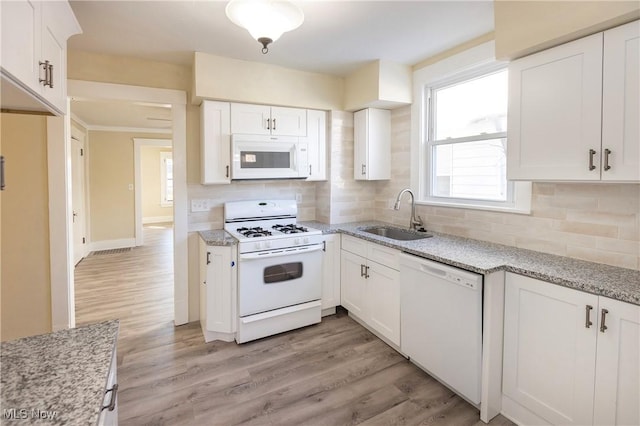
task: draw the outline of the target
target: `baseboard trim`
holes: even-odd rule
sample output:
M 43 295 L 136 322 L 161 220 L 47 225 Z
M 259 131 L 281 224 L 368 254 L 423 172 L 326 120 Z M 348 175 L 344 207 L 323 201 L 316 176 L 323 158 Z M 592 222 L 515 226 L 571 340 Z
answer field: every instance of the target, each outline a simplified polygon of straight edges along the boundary
M 162 223 L 173 222 L 173 216 L 158 216 L 154 217 L 143 217 L 142 219 L 142 223 L 145 224 Z
M 88 252 L 114 249 L 131 247 L 135 247 L 135 238 L 127 238 L 125 239 L 104 240 L 98 241 L 94 241 L 89 244 L 89 248 Z

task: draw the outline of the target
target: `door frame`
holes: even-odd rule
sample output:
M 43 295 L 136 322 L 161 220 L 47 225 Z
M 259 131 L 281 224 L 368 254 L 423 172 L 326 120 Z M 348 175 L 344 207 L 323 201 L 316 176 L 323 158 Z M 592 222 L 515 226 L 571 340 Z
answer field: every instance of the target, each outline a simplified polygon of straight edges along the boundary
M 174 325 L 186 324 L 189 320 L 188 303 L 188 256 L 186 158 L 186 112 L 187 96 L 186 91 L 77 80 L 67 80 L 68 96 L 81 99 L 131 101 L 172 104 L 172 130 L 174 174 Z M 49 155 L 49 189 L 50 199 L 57 199 L 56 203 L 50 204 L 50 223 L 52 318 L 53 330 L 75 327 L 74 278 L 72 262 L 70 232 L 71 225 L 69 176 L 70 172 L 69 154 L 70 138 L 70 102 L 67 101 L 67 113 L 63 120 L 54 118 L 48 119 L 51 123 L 48 134 L 58 136 L 50 139 L 49 152 L 57 155 Z M 60 265 L 56 269 L 52 265 Z
M 79 219 L 81 222 L 82 233 L 85 241 L 81 247 L 80 254 L 80 260 L 76 261 L 77 256 L 75 242 L 75 234 L 73 233 L 74 227 L 73 228 L 74 220 L 72 216 L 72 232 L 73 264 L 76 264 L 87 255 L 87 247 L 86 243 L 88 235 L 87 232 L 87 223 L 86 218 L 88 218 L 86 182 L 87 184 L 86 165 L 86 158 L 83 154 L 80 159 L 82 171 L 79 183 L 81 187 L 80 192 L 82 196 L 81 205 L 82 211 L 80 212 Z M 81 148 L 85 154 L 86 152 L 86 132 L 71 124 L 70 129 L 70 139 L 75 139 L 81 144 Z M 73 188 L 72 186 L 71 197 L 72 215 L 74 212 Z M 73 181 L 73 166 L 69 175 L 72 185 L 77 183 Z M 73 153 L 71 156 L 72 165 L 73 163 Z M 71 145 L 73 142 L 69 141 Z
M 134 204 L 135 226 L 135 242 L 136 246 L 144 245 L 142 207 L 142 178 L 141 155 L 141 149 L 143 146 L 147 146 L 171 148 L 173 153 L 173 144 L 172 139 L 161 139 L 139 138 L 134 138 L 134 194 L 135 200 Z

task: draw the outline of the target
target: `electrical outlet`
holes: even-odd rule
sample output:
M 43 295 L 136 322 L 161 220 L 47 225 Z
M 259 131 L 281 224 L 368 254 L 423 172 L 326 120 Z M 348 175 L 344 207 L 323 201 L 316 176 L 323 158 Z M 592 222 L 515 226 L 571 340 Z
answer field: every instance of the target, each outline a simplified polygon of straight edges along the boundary
M 302 194 L 296 194 L 296 197 L 295 198 L 297 203 L 301 203 L 302 201 Z
M 209 210 L 209 204 L 207 199 L 195 199 L 191 200 L 191 211 L 194 212 L 205 212 Z

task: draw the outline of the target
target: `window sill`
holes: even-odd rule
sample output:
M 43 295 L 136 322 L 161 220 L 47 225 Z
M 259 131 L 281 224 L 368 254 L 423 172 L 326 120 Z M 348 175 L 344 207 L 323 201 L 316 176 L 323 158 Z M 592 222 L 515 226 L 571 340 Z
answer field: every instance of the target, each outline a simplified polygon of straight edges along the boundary
M 521 207 L 493 206 L 469 203 L 463 203 L 429 200 L 420 200 L 415 203 L 419 205 L 442 207 L 457 208 L 469 209 L 474 210 L 493 211 L 507 213 L 530 215 L 531 211 L 530 205 Z
M 161 202 L 160 206 L 163 207 L 173 207 L 173 202 Z

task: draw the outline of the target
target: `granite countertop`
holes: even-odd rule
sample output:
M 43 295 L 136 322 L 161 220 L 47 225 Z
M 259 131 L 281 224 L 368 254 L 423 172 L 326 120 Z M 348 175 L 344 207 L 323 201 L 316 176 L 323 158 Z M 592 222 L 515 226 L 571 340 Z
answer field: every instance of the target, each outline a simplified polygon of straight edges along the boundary
M 225 231 L 220 229 L 219 230 L 215 230 L 199 231 L 200 237 L 204 240 L 207 245 L 216 246 L 228 246 L 237 244 L 237 240 Z
M 640 305 L 640 271 L 611 266 L 492 243 L 433 232 L 429 232 L 434 237 L 410 241 L 398 241 L 364 232 L 363 229 L 372 226 L 395 226 L 387 223 L 376 221 L 329 225 L 318 222 L 308 221 L 301 224 L 322 230 L 325 234 L 342 233 L 358 237 L 425 258 L 482 274 L 486 274 L 503 270 L 550 282 L 590 293 Z
M 8 423 L 36 423 L 74 425 L 97 424 L 102 404 L 117 337 L 119 325 L 117 319 L 96 324 L 30 337 L 0 343 L 1 384 L 0 395 L 0 405 L 3 411 L 3 420 Z M 15 409 L 15 418 L 20 420 L 9 420 L 6 416 L 7 410 Z

